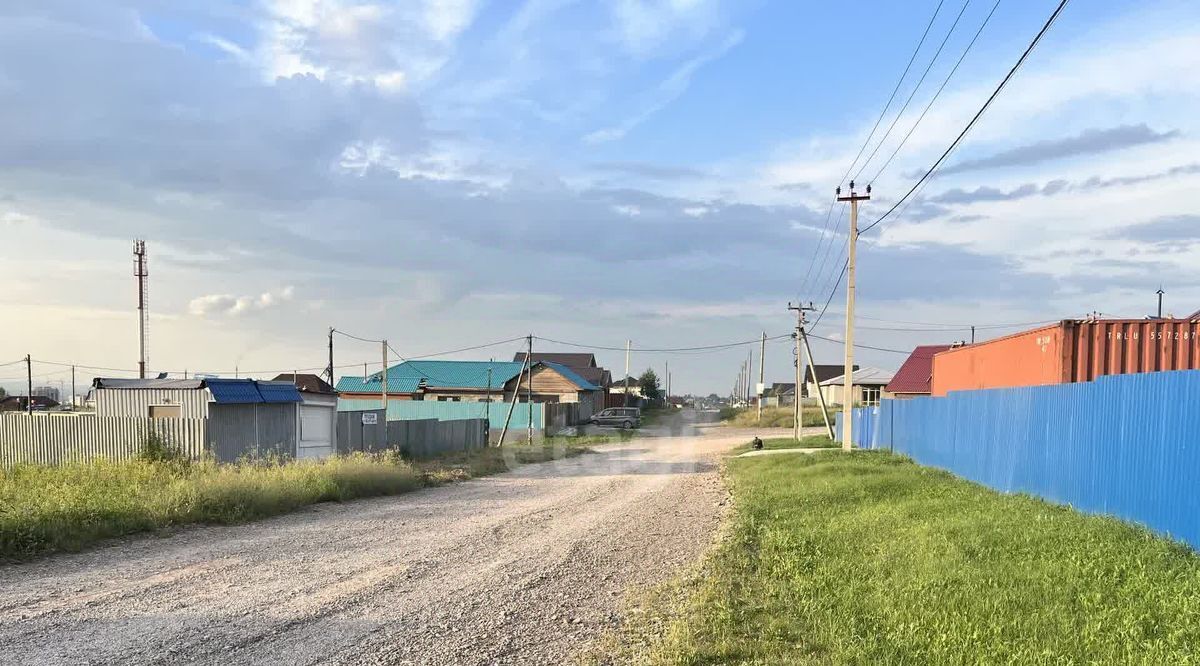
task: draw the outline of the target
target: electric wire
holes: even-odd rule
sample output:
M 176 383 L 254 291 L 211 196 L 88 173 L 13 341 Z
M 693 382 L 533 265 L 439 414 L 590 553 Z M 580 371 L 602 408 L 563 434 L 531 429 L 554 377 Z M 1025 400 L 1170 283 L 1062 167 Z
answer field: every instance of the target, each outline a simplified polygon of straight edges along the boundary
M 966 10 L 972 0 L 965 0 L 962 7 L 929 63 L 903 105 L 896 115 L 886 132 L 867 159 L 855 174 L 854 180 L 858 180 L 860 176 L 876 155 L 913 99 L 936 62 L 949 39 L 952 35 Z
M 901 199 L 896 202 L 890 209 L 860 232 L 865 233 L 881 223 L 886 219 L 918 189 L 921 185 L 927 181 L 946 158 L 957 146 L 978 121 L 1023 64 L 1062 12 L 1070 0 L 1061 0 L 1057 7 L 1019 58 L 988 98 L 951 144 L 933 164 Z
M 870 180 L 869 182 L 875 182 L 891 163 L 922 121 L 956 72 L 990 21 L 999 5 L 1001 0 L 996 0 L 986 17 L 935 93 L 929 101 L 919 116 L 885 162 Z

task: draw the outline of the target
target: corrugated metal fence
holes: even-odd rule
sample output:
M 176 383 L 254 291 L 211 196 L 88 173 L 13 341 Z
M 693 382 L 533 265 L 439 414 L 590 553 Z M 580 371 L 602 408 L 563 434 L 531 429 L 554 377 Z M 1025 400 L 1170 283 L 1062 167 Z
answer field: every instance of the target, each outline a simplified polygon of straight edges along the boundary
M 485 412 L 492 428 L 498 429 L 502 428 L 510 406 L 508 402 L 458 402 L 430 400 L 426 401 L 388 401 L 388 421 L 395 421 L 420 419 L 435 419 L 441 421 L 453 421 L 485 418 Z M 517 403 L 513 410 L 509 429 L 523 429 L 528 427 L 529 417 L 531 411 L 535 428 L 544 428 L 545 414 L 544 405 L 537 403 L 533 404 L 531 410 L 529 403 Z M 378 410 L 381 404 L 379 400 L 359 399 L 338 399 L 338 412 L 351 411 Z
M 925 465 L 935 466 L 1004 492 L 1025 492 L 1090 513 L 1113 515 L 1140 523 L 1200 548 L 1200 378 L 1200 371 L 1178 371 L 1102 377 L 1093 382 L 1047 386 L 955 392 L 945 397 L 882 401 L 881 406 L 856 410 L 854 438 L 862 448 L 891 449 Z
M 393 449 L 399 450 L 406 455 L 419 458 L 483 448 L 487 442 L 487 422 L 481 418 L 450 421 L 439 421 L 435 419 L 414 419 L 386 422 L 386 432 L 381 417 L 383 410 L 370 410 L 363 412 L 338 412 L 338 453 L 348 453 L 358 451 L 375 452 Z M 376 415 L 376 424 L 363 424 L 362 419 L 363 413 Z
M 112 460 L 130 459 L 139 454 L 149 433 L 154 431 L 190 457 L 200 457 L 204 452 L 205 423 L 203 419 L 172 419 L 152 420 L 143 418 L 99 417 L 93 415 L 19 414 L 0 414 L 0 465 L 8 466 L 18 463 L 57 464 L 74 461 L 84 461 L 102 457 Z

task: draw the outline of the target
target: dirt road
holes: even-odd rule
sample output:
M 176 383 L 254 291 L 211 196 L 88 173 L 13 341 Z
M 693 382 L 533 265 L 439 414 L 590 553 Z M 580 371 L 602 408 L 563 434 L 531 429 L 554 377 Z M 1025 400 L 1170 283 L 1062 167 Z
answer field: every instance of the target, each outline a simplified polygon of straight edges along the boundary
M 89 663 L 153 664 L 186 663 L 557 664 L 569 659 L 615 621 L 621 594 L 631 587 L 664 581 L 708 547 L 726 500 L 714 455 L 747 438 L 719 428 L 706 435 L 640 439 L 579 458 L 523 467 L 511 473 L 391 498 L 322 505 L 295 514 L 242 526 L 187 529 L 168 537 L 140 537 L 83 554 L 58 556 L 30 564 L 0 567 L 0 654 L 4 663 L 72 664 Z

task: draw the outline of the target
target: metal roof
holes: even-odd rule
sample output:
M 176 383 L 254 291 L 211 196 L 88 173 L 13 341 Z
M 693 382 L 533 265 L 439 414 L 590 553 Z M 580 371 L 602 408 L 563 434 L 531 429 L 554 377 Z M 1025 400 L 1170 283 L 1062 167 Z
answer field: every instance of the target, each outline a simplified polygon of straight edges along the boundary
M 293 385 L 270 382 L 258 382 L 248 379 L 230 379 L 210 378 L 202 381 L 211 394 L 214 402 L 221 404 L 289 403 L 303 401 L 300 395 Z
M 885 385 L 893 379 L 894 374 L 888 371 L 882 369 L 871 367 L 866 367 L 853 372 L 852 375 L 852 385 Z M 844 373 L 843 375 L 820 382 L 820 386 L 836 386 L 844 384 Z
M 264 402 L 269 403 L 277 403 L 302 402 L 302 398 L 297 387 L 292 382 L 277 382 L 259 381 L 255 382 Z
M 598 387 L 585 379 L 572 369 L 559 363 L 549 362 L 542 362 L 541 364 L 553 369 L 573 383 L 581 390 L 600 390 Z
M 885 388 L 888 393 L 915 394 L 931 394 L 931 387 L 933 358 L 935 354 L 950 349 L 953 345 L 945 344 L 938 345 L 925 345 L 916 347 L 899 369 L 892 380 Z
M 597 367 L 595 356 L 591 353 L 561 353 L 533 352 L 532 357 L 534 363 L 541 362 L 548 362 L 561 364 L 572 368 Z M 512 359 L 516 362 L 523 362 L 526 356 L 526 352 L 517 352 Z
M 93 382 L 93 388 L 132 390 L 137 389 L 174 389 L 193 390 L 203 388 L 203 379 L 161 379 L 153 378 L 149 379 L 111 378 L 95 378 Z
M 523 364 L 516 362 L 464 361 L 442 360 L 411 360 L 388 368 L 388 393 L 414 393 L 423 385 L 429 388 L 464 388 L 484 390 L 488 388 L 489 368 L 491 372 L 491 389 L 501 389 L 507 381 L 520 374 Z M 381 373 L 375 373 L 365 378 L 350 376 L 340 378 L 337 385 L 338 392 L 357 393 L 378 393 L 382 391 Z

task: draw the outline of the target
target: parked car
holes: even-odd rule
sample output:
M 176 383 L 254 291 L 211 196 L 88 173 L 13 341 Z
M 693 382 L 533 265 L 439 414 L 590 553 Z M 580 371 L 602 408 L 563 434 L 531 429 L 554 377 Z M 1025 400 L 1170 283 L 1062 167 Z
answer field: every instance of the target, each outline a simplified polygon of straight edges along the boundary
M 620 408 L 611 408 L 605 409 L 595 414 L 590 418 L 589 422 L 596 425 L 605 426 L 620 427 L 626 429 L 641 426 L 641 412 L 640 408 L 634 408 L 622 407 Z

